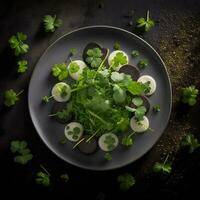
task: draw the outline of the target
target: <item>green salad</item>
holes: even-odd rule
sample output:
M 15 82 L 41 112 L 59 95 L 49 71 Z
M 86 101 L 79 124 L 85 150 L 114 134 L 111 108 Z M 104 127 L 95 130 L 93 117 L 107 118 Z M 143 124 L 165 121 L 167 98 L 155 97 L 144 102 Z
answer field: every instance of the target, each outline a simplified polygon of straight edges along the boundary
M 49 116 L 58 121 L 66 124 L 63 132 L 65 139 L 74 143 L 74 148 L 78 148 L 82 152 L 88 154 L 95 152 L 99 148 L 107 153 L 112 151 L 119 145 L 130 146 L 134 144 L 134 136 L 138 133 L 142 133 L 149 129 L 149 121 L 146 115 L 150 108 L 148 97 L 156 91 L 156 83 L 153 77 L 146 75 L 140 76 L 140 70 L 135 66 L 130 64 L 129 55 L 125 52 L 119 49 L 115 50 L 110 53 L 110 49 L 104 48 L 94 42 L 87 44 L 82 53 L 82 59 L 73 59 L 78 56 L 74 53 L 69 55 L 69 61 L 65 63 L 56 63 L 51 69 L 52 74 L 59 82 L 54 85 L 52 89 L 51 96 L 45 96 L 41 99 L 47 104 L 52 98 L 56 101 Z M 106 155 L 110 161 L 110 156 Z

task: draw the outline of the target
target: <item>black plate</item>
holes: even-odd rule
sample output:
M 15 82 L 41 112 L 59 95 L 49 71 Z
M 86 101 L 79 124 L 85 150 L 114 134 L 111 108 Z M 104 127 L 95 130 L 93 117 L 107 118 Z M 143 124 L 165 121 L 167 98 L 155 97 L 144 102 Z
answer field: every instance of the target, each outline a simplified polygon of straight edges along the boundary
M 125 30 L 118 28 L 106 26 L 93 26 L 79 29 L 66 34 L 54 42 L 44 53 L 38 62 L 33 73 L 30 83 L 29 90 L 29 98 L 28 96 L 30 114 L 34 125 L 41 138 L 48 147 L 52 151 L 58 156 L 69 163 L 83 168 L 95 170 L 107 170 L 122 167 L 136 160 L 149 151 L 163 133 L 168 123 L 171 111 L 172 97 L 170 82 L 166 68 L 162 60 L 158 54 L 147 42 L 135 35 Z M 65 144 L 60 144 L 59 140 L 63 138 L 64 124 L 60 124 L 47 116 L 51 112 L 53 101 L 45 105 L 41 103 L 41 98 L 45 95 L 49 95 L 52 87 L 57 81 L 50 75 L 51 66 L 56 63 L 65 62 L 70 48 L 76 48 L 78 51 L 77 59 L 82 57 L 82 52 L 86 44 L 94 41 L 111 50 L 113 49 L 113 45 L 117 40 L 121 45 L 121 49 L 129 54 L 130 64 L 137 64 L 138 60 L 145 57 L 149 59 L 150 64 L 146 69 L 141 71 L 141 74 L 147 74 L 153 76 L 157 83 L 157 89 L 154 95 L 149 98 L 151 105 L 159 103 L 161 107 L 161 111 L 156 114 L 152 112 L 152 107 L 147 116 L 150 122 L 150 126 L 155 132 L 147 131 L 146 133 L 137 135 L 135 139 L 135 144 L 130 148 L 126 148 L 120 145 L 112 154 L 114 160 L 110 161 L 105 161 L 103 157 L 104 153 L 103 151 L 99 150 L 94 154 L 90 155 L 86 155 L 78 151 L 78 149 L 72 150 L 73 143 L 68 142 Z M 135 59 L 131 58 L 130 54 L 133 49 L 139 50 L 140 54 L 139 58 Z

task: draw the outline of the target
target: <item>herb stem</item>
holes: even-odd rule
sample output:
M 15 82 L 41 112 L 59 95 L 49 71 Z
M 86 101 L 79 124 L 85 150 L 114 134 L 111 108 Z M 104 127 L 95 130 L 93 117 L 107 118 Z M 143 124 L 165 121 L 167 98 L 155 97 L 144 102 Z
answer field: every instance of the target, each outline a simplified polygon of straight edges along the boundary
M 46 171 L 46 175 L 47 173 L 49 177 L 50 175 L 50 174 L 45 167 L 41 164 L 40 165 L 40 166 L 45 173 Z
M 88 109 L 89 114 L 90 114 L 94 117 L 98 119 L 100 119 L 98 120 L 105 124 L 107 125 L 107 122 L 99 116 L 93 112 L 89 110 Z
M 165 159 L 163 164 L 164 166 L 167 161 L 169 156 L 169 154 L 168 154 Z
M 147 21 L 149 21 L 149 9 L 147 12 Z
M 20 92 L 15 95 L 18 96 L 24 92 L 24 90 L 21 90 Z
M 86 141 L 87 143 L 97 134 L 100 129 L 98 129 L 95 133 L 90 136 Z
M 85 138 L 83 138 L 77 142 L 73 147 L 74 150 L 79 144 L 85 140 Z
M 57 115 L 57 113 L 52 113 L 54 114 L 50 114 L 47 116 L 52 117 Z

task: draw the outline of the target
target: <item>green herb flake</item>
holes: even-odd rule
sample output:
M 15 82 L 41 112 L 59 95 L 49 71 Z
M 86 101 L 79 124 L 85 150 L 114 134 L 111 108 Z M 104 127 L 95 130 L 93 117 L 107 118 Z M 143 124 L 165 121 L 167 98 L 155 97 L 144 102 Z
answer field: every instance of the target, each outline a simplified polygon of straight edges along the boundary
M 79 65 L 75 62 L 71 62 L 69 66 L 69 71 L 71 74 L 76 73 L 80 70 L 80 69 Z
M 139 56 L 139 51 L 135 50 L 134 49 L 131 53 L 131 55 L 134 59 L 135 58 Z
M 120 43 L 119 42 L 115 42 L 114 46 L 113 47 L 114 50 L 119 50 L 120 48 Z
M 69 51 L 69 56 L 71 57 L 76 55 L 77 51 L 77 49 L 75 48 L 71 48 Z
M 67 174 L 61 174 L 60 177 L 63 181 L 64 179 L 64 181 L 66 184 L 69 180 L 69 175 Z
M 18 61 L 17 65 L 18 63 L 18 68 L 17 72 L 19 73 L 23 73 L 27 71 L 28 67 L 28 65 L 27 67 L 28 63 L 27 60 L 22 60 Z
M 10 90 L 5 91 L 4 96 L 4 105 L 9 107 L 15 105 L 15 104 L 19 99 L 18 95 L 19 96 L 23 91 L 22 89 L 19 93 L 17 93 L 12 89 L 8 89 Z
M 117 179 L 117 180 L 119 184 L 120 190 L 124 192 L 128 191 L 130 188 L 134 186 L 136 182 L 134 177 L 130 174 L 128 173 L 124 173 L 126 174 L 119 175 Z
M 196 137 L 192 134 L 188 134 L 182 141 L 181 144 L 181 146 L 189 146 L 189 152 L 192 153 L 198 148 L 200 147 L 200 145 L 197 138 L 194 138 Z
M 112 160 L 112 155 L 111 154 L 107 152 L 107 153 L 104 154 L 104 158 L 105 160 L 110 161 Z
M 145 59 L 140 60 L 137 65 L 138 65 L 139 68 L 142 69 L 146 68 L 149 64 L 149 60 L 147 58 L 143 58 Z
M 51 71 L 53 76 L 58 78 L 59 81 L 61 81 L 67 78 L 68 76 L 68 72 L 66 66 L 66 64 L 64 63 L 60 63 L 62 64 L 54 64 L 52 68 L 51 67 Z
M 160 112 L 160 105 L 159 104 L 155 104 L 153 107 L 153 111 L 156 112 Z
M 61 26 L 62 25 L 62 21 L 61 19 L 57 19 L 56 15 L 53 16 L 49 15 L 45 15 L 43 19 L 44 27 L 45 32 L 54 32 L 56 29 L 57 28 Z

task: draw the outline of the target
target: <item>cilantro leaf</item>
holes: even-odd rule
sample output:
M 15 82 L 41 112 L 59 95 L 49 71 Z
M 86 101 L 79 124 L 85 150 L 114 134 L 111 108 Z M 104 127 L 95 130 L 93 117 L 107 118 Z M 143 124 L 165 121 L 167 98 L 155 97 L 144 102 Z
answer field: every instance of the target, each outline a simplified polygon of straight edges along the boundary
M 104 156 L 105 160 L 109 161 L 112 160 L 112 155 L 111 154 L 107 152 L 107 153 L 104 154 Z
M 135 181 L 136 183 L 135 179 L 131 174 L 127 173 L 125 174 L 123 174 L 118 176 L 117 180 L 119 184 L 120 190 L 124 192 L 125 192 L 135 185 Z
M 114 72 L 112 72 L 111 75 L 111 79 L 115 82 L 119 82 L 124 80 L 124 73 Z
M 153 111 L 158 112 L 160 112 L 160 105 L 159 104 L 155 104 L 153 107 Z
M 125 102 L 126 98 L 126 91 L 121 88 L 116 84 L 115 84 L 113 88 L 113 98 L 116 103 L 121 103 Z
M 135 99 L 134 97 L 132 101 L 135 106 L 141 106 L 143 103 L 143 101 L 141 97 L 135 97 Z
M 13 154 L 14 153 L 20 154 L 14 157 L 14 161 L 21 164 L 25 164 L 29 161 L 32 160 L 33 156 L 30 152 L 30 150 L 27 146 L 27 142 L 25 141 L 20 141 L 16 140 L 18 141 L 13 141 L 11 142 L 11 146 L 10 148 Z
M 146 19 L 142 17 L 143 18 L 139 18 L 137 21 L 137 28 L 143 28 L 145 32 L 147 32 L 154 26 L 154 22 L 149 16 L 149 9 L 147 12 Z
M 114 50 L 119 50 L 120 49 L 120 45 L 119 42 L 115 42 L 114 46 L 113 47 Z
M 143 69 L 149 65 L 149 60 L 147 58 L 143 58 L 145 59 L 140 60 L 137 65 L 139 65 L 137 66 L 141 69 Z
M 153 167 L 153 171 L 156 173 L 161 173 L 159 172 L 166 174 L 170 174 L 172 169 L 171 164 L 172 163 L 167 162 L 169 155 L 166 156 L 168 157 L 166 157 L 164 162 L 163 163 L 157 162 L 155 163 Z
M 71 62 L 69 66 L 69 72 L 72 74 L 78 72 L 80 68 L 78 64 L 75 62 Z
M 28 63 L 27 60 L 22 60 L 18 61 L 18 68 L 17 72 L 19 73 L 23 73 L 27 71 L 26 70 L 29 68 L 27 67 Z
M 86 61 L 92 68 L 98 68 L 102 62 L 103 61 L 102 58 L 103 55 L 101 49 L 99 48 L 95 48 L 91 49 L 88 49 L 87 54 L 88 58 L 87 56 Z
M 67 174 L 62 174 L 61 173 L 60 178 L 64 180 L 64 181 L 66 184 L 69 180 L 69 175 Z
M 35 175 L 37 176 L 35 181 L 36 181 L 37 184 L 42 185 L 46 187 L 48 187 L 50 184 L 50 175 L 46 173 L 39 171 L 41 172 L 39 172 Z
M 126 85 L 128 86 L 126 86 L 129 92 L 134 95 L 140 95 L 145 92 L 146 88 L 145 84 L 139 82 L 133 81 L 130 82 Z
M 134 49 L 131 53 L 131 56 L 134 58 L 139 56 L 139 51 L 135 50 Z
M 75 48 L 71 48 L 69 51 L 69 53 L 70 57 L 74 56 L 77 52 L 77 49 Z
M 196 99 L 199 93 L 199 90 L 195 88 L 195 85 L 194 87 L 193 85 L 188 87 L 182 88 L 182 99 L 181 97 L 182 102 L 188 104 L 190 106 L 192 106 L 196 104 Z
M 17 32 L 17 34 L 12 36 L 9 40 L 9 42 L 11 49 L 14 49 L 15 55 L 15 56 L 19 56 L 18 55 L 27 53 L 29 49 L 29 46 L 23 42 L 26 41 L 27 37 L 26 35 L 21 32 Z
M 184 146 L 189 146 L 189 152 L 192 153 L 198 148 L 200 147 L 200 145 L 197 138 L 195 138 L 193 134 L 188 134 L 182 141 L 181 145 Z
M 8 106 L 9 107 L 15 105 L 16 101 L 20 100 L 19 99 L 18 97 L 23 91 L 23 90 L 18 93 L 17 93 L 12 89 L 8 89 L 10 90 L 5 91 L 4 96 L 4 105 Z
M 51 69 L 52 74 L 53 76 L 58 78 L 59 81 L 66 79 L 68 76 L 68 72 L 66 66 L 66 64 L 64 63 L 60 63 L 62 64 L 54 64 L 52 68 Z
M 143 106 L 138 107 L 135 111 L 135 117 L 137 121 L 139 121 L 143 120 L 143 118 L 146 112 L 146 108 Z
M 43 18 L 43 20 L 45 32 L 54 32 L 56 29 L 57 28 L 61 26 L 62 25 L 62 21 L 61 19 L 57 19 L 56 15 L 53 16 L 49 15 L 45 15 Z
M 116 68 L 120 66 L 120 65 L 124 65 L 128 63 L 127 57 L 128 56 L 124 55 L 125 54 L 121 52 L 117 52 L 112 61 L 112 65 L 111 63 L 112 68 Z
M 134 143 L 134 141 L 132 137 L 131 138 L 132 134 L 131 134 L 127 136 L 124 136 L 122 139 L 122 145 L 127 146 L 132 146 Z

